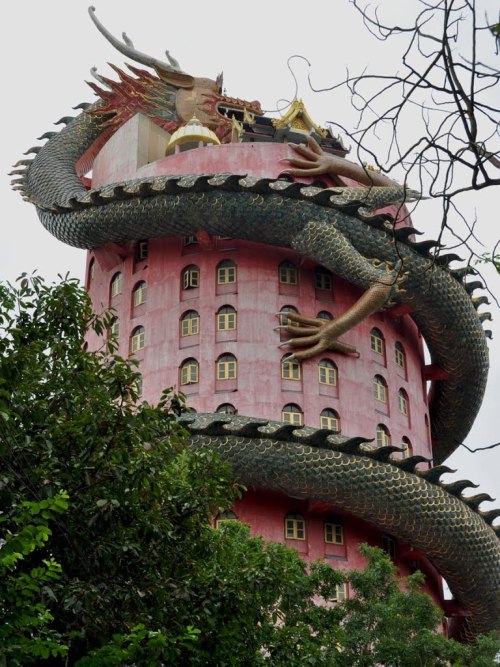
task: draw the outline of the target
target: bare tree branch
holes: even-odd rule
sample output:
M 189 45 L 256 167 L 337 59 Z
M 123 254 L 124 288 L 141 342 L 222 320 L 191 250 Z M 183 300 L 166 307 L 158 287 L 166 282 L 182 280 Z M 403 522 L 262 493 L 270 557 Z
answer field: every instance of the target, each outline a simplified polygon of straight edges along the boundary
M 452 230 L 455 237 L 466 243 L 474 259 L 484 258 L 484 251 L 478 254 L 470 249 L 470 228 L 460 206 L 449 204 L 469 192 L 478 192 L 500 184 L 500 110 L 494 97 L 499 98 L 500 70 L 488 62 L 488 50 L 492 55 L 500 37 L 500 24 L 480 19 L 475 0 L 419 0 L 416 16 L 410 18 L 407 25 L 391 24 L 383 19 L 382 7 L 389 8 L 390 2 L 375 8 L 363 0 L 352 0 L 353 5 L 371 34 L 384 43 L 396 38 L 401 44 L 401 71 L 396 74 L 384 72 L 374 74 L 366 70 L 357 75 L 347 71 L 343 80 L 328 87 L 314 86 L 309 75 L 309 84 L 316 92 L 346 88 L 359 115 L 351 132 L 338 123 L 330 123 L 349 136 L 360 162 L 369 161 L 384 173 L 418 181 L 426 195 L 443 200 L 441 231 Z M 419 125 L 421 131 L 408 133 L 409 125 L 413 129 Z M 383 141 L 386 147 L 382 158 L 380 145 Z

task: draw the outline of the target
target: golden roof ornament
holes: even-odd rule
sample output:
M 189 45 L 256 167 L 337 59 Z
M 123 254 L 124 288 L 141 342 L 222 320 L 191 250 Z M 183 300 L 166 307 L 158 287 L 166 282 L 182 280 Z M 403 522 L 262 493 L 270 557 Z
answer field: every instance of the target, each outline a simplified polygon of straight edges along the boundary
M 306 109 L 304 104 L 301 99 L 294 98 L 287 112 L 281 118 L 272 120 L 274 127 L 278 129 L 290 129 L 301 133 L 308 134 L 315 133 L 323 138 L 328 136 L 327 130 L 320 127 L 313 121 Z
M 214 132 L 202 124 L 200 120 L 193 114 L 192 118 L 184 125 L 175 131 L 172 135 L 167 146 L 166 155 L 169 155 L 175 152 L 180 152 L 208 145 L 219 145 L 220 141 Z

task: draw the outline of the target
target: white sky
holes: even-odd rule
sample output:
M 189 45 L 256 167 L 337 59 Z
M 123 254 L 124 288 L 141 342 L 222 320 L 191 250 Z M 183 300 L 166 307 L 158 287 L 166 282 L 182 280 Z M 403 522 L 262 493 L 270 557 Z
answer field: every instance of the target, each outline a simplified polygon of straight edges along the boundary
M 264 109 L 275 109 L 280 100 L 290 100 L 295 95 L 295 84 L 287 67 L 287 58 L 298 53 L 309 60 L 311 68 L 300 58 L 291 62 L 298 81 L 298 91 L 314 121 L 323 126 L 327 120 L 339 120 L 348 127 L 354 124 L 349 98 L 344 92 L 314 93 L 309 88 L 306 75 L 310 72 L 316 88 L 326 87 L 341 79 L 346 67 L 359 73 L 363 68 L 393 73 L 400 65 L 400 54 L 391 45 L 383 46 L 368 34 L 354 8 L 345 0 L 330 2 L 311 0 L 301 3 L 266 2 L 237 4 L 228 0 L 177 2 L 150 0 L 113 2 L 109 0 L 97 0 L 96 15 L 118 38 L 125 30 L 137 49 L 161 59 L 166 48 L 179 60 L 183 70 L 193 75 L 214 78 L 223 70 L 226 94 L 250 100 L 259 99 Z M 0 279 L 13 280 L 21 273 L 35 271 L 53 281 L 58 273 L 83 278 L 85 251 L 67 247 L 49 235 L 38 221 L 35 210 L 10 189 L 10 178 L 6 175 L 25 150 L 37 144 L 36 138 L 47 131 L 59 129 L 52 124 L 63 116 L 77 114 L 70 107 L 95 98 L 85 81 L 91 79 L 89 71 L 94 64 L 101 74 L 115 78 L 107 63 L 123 66 L 125 59 L 100 35 L 87 14 L 88 0 L 28 0 L 6 4 L 2 9 L 1 35 L 3 144 L 0 187 L 2 204 L 3 242 L 0 246 Z M 490 344 L 492 366 L 487 393 L 482 410 L 466 443 L 471 448 L 488 446 L 500 440 L 499 416 L 500 358 L 500 313 L 492 304 L 493 323 L 488 323 L 496 336 Z M 454 478 L 466 478 L 481 484 L 480 490 L 499 497 L 497 504 L 484 503 L 483 510 L 500 505 L 500 447 L 471 455 L 462 448 L 446 463 L 459 470 Z M 466 215 L 472 217 L 477 209 L 481 238 L 492 245 L 500 235 L 489 222 L 498 218 L 491 191 L 471 197 Z M 429 202 L 422 203 L 413 217 L 413 225 L 425 232 L 425 238 L 436 238 L 440 211 Z M 390 6 L 392 19 L 410 22 L 413 0 L 395 4 L 392 0 L 381 0 L 380 6 Z M 492 291 L 499 295 L 498 278 L 490 271 L 487 278 Z

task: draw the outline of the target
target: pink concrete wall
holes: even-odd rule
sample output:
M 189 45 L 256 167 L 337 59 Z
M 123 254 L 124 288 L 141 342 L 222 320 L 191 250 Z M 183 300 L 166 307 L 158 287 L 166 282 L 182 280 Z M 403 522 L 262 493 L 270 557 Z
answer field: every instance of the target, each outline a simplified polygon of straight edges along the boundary
M 366 565 L 366 561 L 359 551 L 360 545 L 364 543 L 382 548 L 382 534 L 371 524 L 327 505 L 313 500 L 298 500 L 289 498 L 282 494 L 255 489 L 251 489 L 245 494 L 244 498 L 236 502 L 233 510 L 239 521 L 250 524 L 252 534 L 259 535 L 271 541 L 283 543 L 292 548 L 296 549 L 304 560 L 310 563 L 318 559 L 325 560 L 338 570 L 362 569 Z M 398 568 L 401 576 L 408 576 L 418 567 L 426 576 L 424 590 L 432 596 L 437 605 L 443 600 L 441 579 L 437 571 L 422 555 L 412 551 L 408 544 L 396 543 L 396 554 L 394 561 Z M 299 512 L 305 520 L 306 531 L 305 540 L 292 540 L 285 537 L 284 524 L 286 515 L 292 512 Z M 327 544 L 324 539 L 324 524 L 334 516 L 343 527 L 344 545 Z
M 334 276 L 332 293 L 316 291 L 314 285 L 315 264 L 288 250 L 272 248 L 244 241 L 211 239 L 205 247 L 200 244 L 183 247 L 181 238 L 150 240 L 148 260 L 135 264 L 133 247 L 121 250 L 122 257 L 106 247 L 88 255 L 94 258 L 94 279 L 88 287 L 96 310 L 102 310 L 112 305 L 120 322 L 120 354 L 128 356 L 130 335 L 137 325 L 145 327 L 146 347 L 136 354 L 144 382 L 144 398 L 154 403 L 166 386 L 175 386 L 187 395 L 189 404 L 198 411 L 215 411 L 221 403 L 232 403 L 241 414 L 280 420 L 283 405 L 293 402 L 301 407 L 306 425 L 319 426 L 320 411 L 329 407 L 340 414 L 343 434 L 374 437 L 377 424 L 382 423 L 389 427 L 393 444 L 400 444 L 404 435 L 410 439 L 415 453 L 431 456 L 428 432 L 425 422 L 427 403 L 422 377 L 423 362 L 418 331 L 408 316 L 393 318 L 389 312 L 371 317 L 342 337 L 360 351 L 360 358 L 329 352 L 302 363 L 302 380 L 282 382 L 280 360 L 288 350 L 280 347 L 277 313 L 289 304 L 305 315 L 314 316 L 325 310 L 337 317 L 350 307 L 362 292 Z M 238 360 L 238 382 L 215 381 L 215 361 L 223 353 L 233 354 Z M 216 333 L 216 312 L 223 305 L 234 306 L 238 315 L 237 332 L 221 336 Z M 220 261 L 233 260 L 237 268 L 237 284 L 224 286 L 229 292 L 217 294 L 216 268 Z M 330 359 L 338 367 L 338 386 L 334 391 L 318 383 L 318 361 L 323 358 Z M 193 357 L 200 363 L 200 378 L 198 384 L 179 386 L 179 368 L 184 360 Z M 200 336 L 180 337 L 180 318 L 188 310 L 196 310 L 200 317 Z M 293 262 L 299 269 L 298 285 L 294 287 L 278 283 L 278 266 L 285 260 Z M 181 272 L 192 263 L 200 268 L 200 287 L 192 290 L 181 290 Z M 373 399 L 372 385 L 373 375 L 381 375 L 389 385 L 387 407 Z M 386 355 L 375 355 L 370 348 L 370 331 L 374 326 L 384 334 Z M 132 309 L 132 290 L 138 281 L 146 281 L 148 291 L 146 304 Z M 123 293 L 111 300 L 109 296 L 110 280 L 118 270 L 123 274 Z M 406 418 L 398 409 L 398 391 L 403 388 L 409 396 L 410 417 Z M 396 363 L 394 349 L 399 341 L 406 351 L 406 375 Z M 99 341 L 89 339 L 90 347 L 97 347 Z

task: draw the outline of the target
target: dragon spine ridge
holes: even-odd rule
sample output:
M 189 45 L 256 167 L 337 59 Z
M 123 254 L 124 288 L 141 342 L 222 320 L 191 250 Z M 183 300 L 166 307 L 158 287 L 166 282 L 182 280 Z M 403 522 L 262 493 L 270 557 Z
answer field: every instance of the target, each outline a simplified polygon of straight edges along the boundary
M 191 434 L 196 435 L 255 438 L 292 443 L 298 446 L 305 445 L 315 448 L 337 451 L 346 454 L 361 456 L 383 463 L 388 463 L 404 471 L 418 476 L 430 483 L 437 486 L 458 498 L 491 525 L 494 518 L 493 513 L 480 511 L 475 496 L 464 496 L 462 492 L 467 488 L 475 488 L 479 486 L 468 480 L 458 480 L 448 483 L 441 481 L 440 477 L 445 473 L 456 472 L 445 466 L 438 466 L 425 470 L 419 470 L 417 466 L 423 463 L 431 464 L 431 459 L 418 455 L 402 459 L 393 459 L 392 454 L 404 452 L 401 447 L 389 446 L 377 448 L 366 448 L 373 440 L 360 437 L 351 438 L 339 435 L 329 429 L 317 429 L 267 420 L 229 416 L 225 417 L 218 414 L 186 413 L 179 418 Z M 488 495 L 480 494 L 483 500 L 494 500 Z M 493 529 L 499 534 L 500 525 Z

